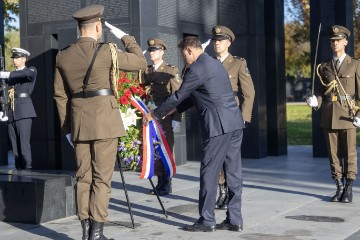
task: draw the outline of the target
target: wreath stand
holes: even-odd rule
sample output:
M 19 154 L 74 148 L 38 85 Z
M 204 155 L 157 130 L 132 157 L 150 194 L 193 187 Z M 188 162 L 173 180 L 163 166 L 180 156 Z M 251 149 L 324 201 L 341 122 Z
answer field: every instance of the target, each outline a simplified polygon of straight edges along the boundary
M 132 224 L 132 228 L 135 229 L 135 225 L 130 203 L 127 191 L 125 180 L 122 167 L 121 168 L 121 163 L 119 155 L 117 153 L 117 162 L 118 164 L 121 177 L 124 190 L 128 207 L 131 220 Z M 149 178 L 150 183 L 158 200 L 161 207 L 166 218 L 168 218 L 168 216 L 166 211 L 161 200 L 157 191 L 155 187 L 151 178 Z

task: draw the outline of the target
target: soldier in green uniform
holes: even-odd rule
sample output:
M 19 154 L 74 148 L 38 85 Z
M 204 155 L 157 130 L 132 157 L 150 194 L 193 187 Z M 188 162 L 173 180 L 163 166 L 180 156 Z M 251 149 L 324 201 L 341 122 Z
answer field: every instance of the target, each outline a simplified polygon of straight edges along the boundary
M 319 96 L 310 96 L 307 100 L 308 105 L 316 109 L 322 107 L 322 113 L 320 126 L 324 129 L 332 178 L 334 179 L 337 189 L 336 193 L 331 199 L 332 202 L 340 202 L 347 203 L 352 202 L 352 186 L 357 174 L 356 128 L 360 126 L 360 122 L 358 109 L 360 98 L 360 61 L 351 57 L 345 53 L 345 49 L 348 43 L 348 39 L 350 32 L 346 27 L 335 25 L 330 28 L 330 41 L 333 54 L 333 58 L 320 64 L 317 68 L 319 78 L 321 82 L 321 87 L 319 90 Z M 344 188 L 344 179 L 346 179 L 346 184 Z
M 179 89 L 182 82 L 180 77 L 178 68 L 172 65 L 168 64 L 163 60 L 163 56 L 167 47 L 164 41 L 156 38 L 151 38 L 147 40 L 148 47 L 148 51 L 150 55 L 150 58 L 153 64 L 148 66 L 145 72 L 145 84 L 151 87 L 151 95 L 156 106 L 160 106 L 172 93 Z M 174 129 L 178 129 L 181 119 L 181 114 L 176 112 L 159 121 L 164 132 L 170 149 L 174 154 Z M 155 162 L 154 171 L 158 178 L 156 189 L 160 195 L 166 195 L 172 192 L 171 178 L 167 177 L 165 168 L 161 160 L 156 160 Z M 149 192 L 153 194 L 153 190 Z
M 104 9 L 103 5 L 90 5 L 75 12 L 73 16 L 78 22 L 80 37 L 76 42 L 58 53 L 56 61 L 54 87 L 54 97 L 57 105 L 62 130 L 74 147 L 77 166 L 76 179 L 76 197 L 77 213 L 83 229 L 83 240 L 107 239 L 103 234 L 104 222 L 108 222 L 108 208 L 111 190 L 111 180 L 115 164 L 118 144 L 118 138 L 126 134 L 120 114 L 117 100 L 114 95 L 111 74 L 112 68 L 117 59 L 119 68 L 125 70 L 140 70 L 146 68 L 146 60 L 139 45 L 135 41 L 134 37 L 128 35 L 119 29 L 109 24 L 105 23 L 114 35 L 122 41 L 127 52 L 119 52 L 114 49 L 114 45 L 109 43 L 99 44 L 103 29 L 101 20 Z M 91 69 L 87 85 L 85 79 L 89 68 Z M 91 68 L 92 59 L 95 59 Z
M 227 27 L 218 25 L 212 28 L 214 49 L 215 50 L 217 59 L 222 63 L 228 73 L 232 88 L 237 102 L 240 107 L 245 123 L 248 124 L 251 122 L 251 117 L 255 94 L 253 82 L 245 59 L 231 55 L 228 50 L 230 46 L 235 40 L 235 34 Z M 222 168 L 219 179 L 219 195 L 215 207 L 219 209 L 227 209 L 228 203 L 228 194 L 224 170 Z

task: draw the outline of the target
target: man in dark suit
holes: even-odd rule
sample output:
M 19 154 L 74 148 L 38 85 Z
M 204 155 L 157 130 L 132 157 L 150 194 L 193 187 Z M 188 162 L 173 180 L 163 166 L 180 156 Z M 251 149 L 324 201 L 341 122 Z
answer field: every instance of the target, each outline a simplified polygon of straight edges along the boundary
M 314 95 L 307 99 L 308 105 L 317 109 L 322 107 L 322 113 L 320 127 L 324 128 L 325 137 L 326 141 L 331 172 L 331 176 L 334 180 L 337 188 L 336 193 L 331 199 L 332 202 L 337 202 L 348 203 L 352 202 L 352 186 L 356 178 L 358 170 L 357 165 L 356 134 L 356 127 L 360 127 L 360 112 L 357 110 L 360 105 L 360 61 L 349 56 L 345 51 L 350 33 L 348 29 L 339 25 L 334 25 L 329 29 L 330 37 L 330 41 L 333 57 L 318 66 L 318 74 L 322 84 L 317 97 Z M 346 179 L 346 183 L 344 187 L 344 179 Z
M 235 99 L 227 72 L 220 62 L 211 57 L 203 51 L 201 44 L 198 38 L 191 36 L 187 36 L 179 42 L 178 46 L 188 67 L 184 70 L 183 83 L 179 89 L 169 97 L 165 103 L 155 109 L 154 113 L 146 115 L 146 121 L 150 120 L 154 117 L 161 119 L 176 110 L 182 112 L 192 106 L 196 107 L 199 117 L 199 121 L 201 126 L 202 142 L 202 157 L 200 171 L 199 212 L 200 217 L 195 224 L 185 226 L 183 230 L 192 231 L 203 231 L 210 232 L 216 229 L 224 230 L 241 231 L 243 223 L 241 211 L 242 177 L 241 152 L 241 145 L 243 134 L 244 123 L 241 112 Z M 226 219 L 220 224 L 216 224 L 214 211 L 216 199 L 218 175 L 224 163 L 229 193 L 229 203 Z
M 64 133 L 74 142 L 75 154 L 77 165 L 76 180 L 76 199 L 78 215 L 83 229 L 83 239 L 98 240 L 108 239 L 103 235 L 104 222 L 108 222 L 108 208 L 111 190 L 111 180 L 115 164 L 118 144 L 118 138 L 126 134 L 119 110 L 118 102 L 114 95 L 113 89 L 116 88 L 117 78 L 116 74 L 112 75 L 117 61 L 119 69 L 128 70 L 140 70 L 146 68 L 146 61 L 139 46 L 133 37 L 126 34 L 119 29 L 105 22 L 113 34 L 123 42 L 126 52 L 119 52 L 112 43 L 99 44 L 102 34 L 102 14 L 105 6 L 99 5 L 90 5 L 75 12 L 73 16 L 78 23 L 81 36 L 75 43 L 58 53 L 55 69 L 54 94 L 60 118 L 61 127 Z M 95 59 L 88 80 L 88 85 L 84 80 L 93 57 Z
M 12 48 L 11 51 L 14 65 L 17 70 L 10 72 L 0 72 L 1 78 L 7 78 L 8 85 L 12 87 L 10 91 L 10 104 L 8 110 L 8 132 L 15 160 L 15 166 L 17 170 L 26 169 L 32 169 L 32 163 L 31 148 L 30 144 L 32 120 L 37 116 L 32 102 L 31 95 L 36 81 L 37 71 L 34 67 L 27 68 L 25 64 L 30 54 L 27 50 L 19 48 Z

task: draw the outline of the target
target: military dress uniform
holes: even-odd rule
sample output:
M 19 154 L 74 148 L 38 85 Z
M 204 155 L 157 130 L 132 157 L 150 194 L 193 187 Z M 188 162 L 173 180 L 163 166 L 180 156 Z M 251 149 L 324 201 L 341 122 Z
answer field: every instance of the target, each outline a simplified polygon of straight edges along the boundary
M 182 82 L 179 72 L 178 67 L 168 64 L 164 60 L 157 69 L 154 69 L 154 65 L 149 65 L 145 72 L 145 84 L 151 87 L 151 95 L 154 102 L 156 106 L 159 106 L 166 101 L 167 98 L 174 92 L 179 89 Z M 161 160 L 155 161 L 154 171 L 158 178 L 158 182 L 156 189 L 160 195 L 165 195 L 172 192 L 171 183 L 171 179 L 166 175 L 166 171 L 164 166 Z M 174 154 L 174 133 L 172 125 L 172 121 L 181 121 L 182 116 L 176 110 L 176 112 L 159 121 L 165 134 L 165 136 L 172 153 Z M 166 44 L 161 39 L 151 38 L 147 40 L 148 46 L 148 51 L 161 50 L 166 50 Z
M 9 86 L 13 86 L 14 93 L 10 95 L 10 103 L 8 110 L 8 121 L 7 123 L 9 136 L 15 160 L 15 165 L 16 169 L 32 169 L 32 161 L 30 140 L 31 136 L 32 119 L 37 117 L 31 97 L 35 85 L 37 74 L 37 70 L 33 67 L 25 68 L 11 72 L 7 82 Z M 28 58 L 31 54 L 27 51 L 20 48 L 12 48 L 12 58 L 16 58 L 23 57 Z
M 222 63 L 228 74 L 233 91 L 237 102 L 240 107 L 244 121 L 250 124 L 251 119 L 255 93 L 253 82 L 245 59 L 240 57 L 234 56 L 229 53 L 224 59 L 219 59 Z M 219 182 L 219 197 L 216 204 L 216 208 L 223 209 L 227 209 L 228 201 L 228 196 L 225 177 L 223 168 L 220 173 Z M 213 36 L 213 40 L 224 40 L 228 39 L 231 43 L 235 40 L 235 36 L 233 32 L 227 27 L 217 25 L 212 30 Z
M 99 50 L 95 59 L 85 92 L 83 89 L 83 81 L 95 51 L 99 45 L 98 41 L 91 37 L 82 36 L 73 44 L 58 53 L 56 60 L 54 87 L 54 96 L 58 109 L 62 131 L 66 134 L 70 133 L 75 147 L 75 154 L 77 165 L 76 180 L 76 200 L 78 215 L 82 223 L 83 231 L 87 231 L 89 218 L 92 223 L 92 228 L 100 228 L 102 234 L 92 231 L 94 238 L 89 239 L 102 239 L 95 236 L 102 235 L 103 222 L 108 221 L 108 208 L 111 190 L 111 180 L 117 155 L 118 138 L 126 134 L 119 110 L 118 102 L 111 89 L 111 81 L 110 70 L 112 66 L 112 58 L 109 44 L 104 43 Z M 140 70 L 146 68 L 146 62 L 140 47 L 132 36 L 125 35 L 121 39 L 127 52 L 117 52 L 118 66 L 124 70 Z M 100 22 L 104 8 L 102 5 L 90 5 L 74 13 L 73 17 L 80 23 Z M 84 232 L 83 239 L 88 236 Z
M 325 94 L 328 88 L 324 86 L 321 87 L 320 94 L 317 99 L 319 108 L 322 107 L 322 113 L 320 125 L 324 130 L 332 178 L 335 180 L 338 190 L 332 201 L 352 202 L 352 194 L 351 189 L 353 181 L 356 179 L 357 171 L 356 131 L 356 127 L 353 124 L 353 120 L 349 113 L 349 106 L 344 94 L 348 94 L 352 99 L 356 101 L 357 106 L 360 106 L 360 61 L 351 57 L 346 54 L 343 58 L 341 65 L 336 66 L 336 58 L 321 63 L 318 69 L 320 77 L 324 84 L 328 84 L 338 77 L 343 88 L 333 89 L 329 94 Z M 335 25 L 330 30 L 331 40 L 347 39 L 350 34 L 349 30 L 341 26 Z M 346 185 L 343 191 L 343 178 L 346 178 Z M 344 163 L 342 163 L 342 154 L 344 157 Z M 355 115 L 359 118 L 359 112 Z

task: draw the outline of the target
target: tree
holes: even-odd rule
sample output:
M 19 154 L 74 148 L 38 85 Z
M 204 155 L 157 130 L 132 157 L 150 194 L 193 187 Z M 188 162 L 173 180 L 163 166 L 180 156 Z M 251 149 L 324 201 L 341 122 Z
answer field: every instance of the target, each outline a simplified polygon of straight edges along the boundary
M 19 47 L 20 45 L 20 38 L 19 29 L 13 25 L 12 26 L 13 21 L 14 23 L 18 17 L 19 13 L 19 0 L 5 0 L 4 3 L 4 7 L 3 11 L 4 17 L 5 33 L 4 38 L 4 42 L 5 48 L 4 46 L 5 56 L 5 69 L 9 71 L 14 70 L 14 68 L 12 63 L 11 54 L 12 56 L 10 49 L 13 47 Z
M 285 0 L 285 12 L 287 13 L 287 17 L 284 28 L 285 32 L 285 60 L 286 66 L 285 65 L 286 75 L 293 76 L 311 77 L 310 44 L 310 0 Z
M 4 0 L 4 7 L 3 11 L 4 19 L 5 31 L 19 30 L 14 26 L 10 24 L 16 21 L 16 18 L 13 16 L 18 16 L 19 14 L 19 0 Z

